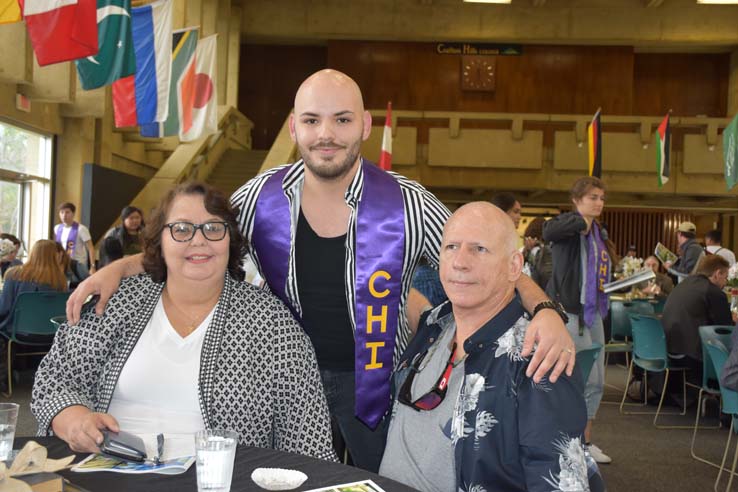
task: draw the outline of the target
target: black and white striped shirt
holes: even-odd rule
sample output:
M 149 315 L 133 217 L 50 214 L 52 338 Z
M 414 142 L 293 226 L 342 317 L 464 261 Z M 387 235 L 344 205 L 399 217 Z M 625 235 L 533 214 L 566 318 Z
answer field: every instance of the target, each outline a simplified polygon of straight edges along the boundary
M 399 326 L 397 331 L 395 349 L 395 361 L 397 361 L 407 345 L 411 335 L 405 310 L 405 306 L 415 268 L 423 255 L 437 268 L 443 227 L 450 214 L 449 210 L 433 195 L 416 182 L 395 173 L 390 173 L 400 185 L 404 203 L 405 241 Z M 304 163 L 300 161 L 271 169 L 253 178 L 233 194 L 231 201 L 234 206 L 239 208 L 238 220 L 243 234 L 249 242 L 249 254 L 261 271 L 259 260 L 251 244 L 257 200 L 264 184 L 271 175 L 287 166 L 291 166 L 283 181 L 283 188 L 290 205 L 292 242 L 287 276 L 286 295 L 298 313 L 302 313 L 298 292 L 298 285 L 296 277 L 294 244 L 305 172 Z M 355 253 L 356 213 L 363 189 L 363 171 L 360 165 L 358 171 L 345 193 L 345 200 L 351 211 L 346 242 L 346 274 L 345 289 L 349 307 L 355 305 Z M 356 330 L 355 310 L 349 308 L 352 325 Z

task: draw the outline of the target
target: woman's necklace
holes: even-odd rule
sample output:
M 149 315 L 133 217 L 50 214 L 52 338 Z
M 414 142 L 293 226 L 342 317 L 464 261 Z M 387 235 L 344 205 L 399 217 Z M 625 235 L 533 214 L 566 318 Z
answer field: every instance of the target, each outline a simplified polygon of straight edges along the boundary
M 172 299 L 167 289 L 165 287 L 163 294 L 168 305 L 172 307 L 184 318 L 186 331 L 185 336 L 191 334 L 202 322 L 212 310 L 212 306 L 209 307 L 206 312 L 200 314 L 193 317 L 191 316 L 178 306 Z

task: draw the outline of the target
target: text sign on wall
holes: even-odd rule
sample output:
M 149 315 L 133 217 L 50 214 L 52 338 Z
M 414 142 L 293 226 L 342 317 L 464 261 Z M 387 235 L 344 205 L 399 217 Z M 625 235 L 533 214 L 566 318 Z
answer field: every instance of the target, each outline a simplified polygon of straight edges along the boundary
M 502 55 L 515 56 L 522 55 L 522 45 L 495 44 L 481 43 L 460 43 L 453 42 L 449 43 L 437 43 L 436 50 L 438 54 L 457 55 Z

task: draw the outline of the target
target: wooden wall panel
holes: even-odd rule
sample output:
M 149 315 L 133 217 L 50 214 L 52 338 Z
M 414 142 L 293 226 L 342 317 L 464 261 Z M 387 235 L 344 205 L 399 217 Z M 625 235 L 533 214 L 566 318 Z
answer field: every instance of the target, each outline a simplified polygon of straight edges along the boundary
M 312 73 L 326 67 L 326 48 L 318 46 L 281 46 L 245 44 L 241 46 L 239 84 L 238 109 L 254 123 L 252 134 L 252 145 L 254 149 L 269 149 L 293 106 L 295 93 L 301 82 Z
M 668 247 L 673 252 L 678 253 L 676 234 L 679 223 L 686 221 L 695 222 L 694 214 L 670 210 L 648 210 L 616 209 L 603 212 L 602 220 L 607 226 L 610 238 L 616 245 L 617 252 L 621 255 L 625 254 L 629 245 L 636 245 L 638 256 L 644 259 L 653 253 L 656 244 L 660 242 Z M 700 235 L 707 231 L 698 231 Z
M 727 110 L 727 92 L 730 64 L 730 54 L 652 54 L 640 53 L 635 55 L 633 87 L 633 115 L 661 115 L 672 109 L 674 115 L 685 116 L 707 115 L 713 117 L 725 117 Z
M 386 106 L 387 100 L 392 100 L 394 107 L 403 109 L 499 112 L 554 113 L 594 113 L 599 106 L 608 114 L 630 115 L 632 99 L 633 50 L 629 47 L 524 46 L 522 56 L 497 56 L 496 92 L 468 92 L 460 90 L 460 56 L 436 54 L 434 43 L 412 43 L 345 41 L 333 41 L 328 43 L 328 66 L 344 71 L 353 77 L 363 89 L 366 107 L 377 108 Z

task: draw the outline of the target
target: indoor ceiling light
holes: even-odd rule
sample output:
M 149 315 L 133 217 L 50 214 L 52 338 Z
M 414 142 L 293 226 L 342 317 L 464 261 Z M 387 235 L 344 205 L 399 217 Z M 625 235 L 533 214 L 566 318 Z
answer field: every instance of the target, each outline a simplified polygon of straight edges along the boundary
M 738 0 L 697 0 L 698 5 L 699 4 L 713 4 L 732 5 L 738 5 Z
M 468 3 L 481 3 L 500 4 L 509 4 L 513 1 L 511 0 L 463 0 L 463 2 Z

